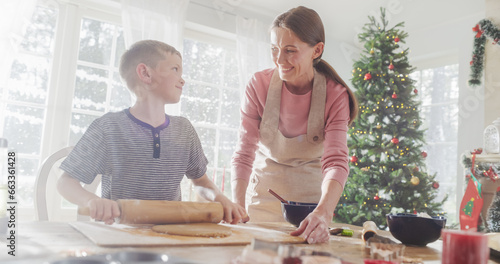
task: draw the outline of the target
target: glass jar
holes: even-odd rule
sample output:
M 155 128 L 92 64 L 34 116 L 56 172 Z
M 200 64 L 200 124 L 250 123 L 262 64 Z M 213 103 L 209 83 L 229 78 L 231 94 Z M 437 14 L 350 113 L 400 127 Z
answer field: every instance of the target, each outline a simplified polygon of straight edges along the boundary
M 496 154 L 500 153 L 500 118 L 497 118 L 493 123 L 485 128 L 484 133 L 483 141 L 484 145 L 484 150 L 486 154 Z

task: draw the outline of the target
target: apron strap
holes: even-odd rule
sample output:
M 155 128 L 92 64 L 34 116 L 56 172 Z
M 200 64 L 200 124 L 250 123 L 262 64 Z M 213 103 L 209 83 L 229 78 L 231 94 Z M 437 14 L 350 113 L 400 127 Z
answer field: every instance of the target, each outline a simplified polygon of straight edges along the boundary
M 268 92 L 259 130 L 260 134 L 261 140 L 269 141 L 274 139 L 275 133 L 278 130 L 281 100 L 282 79 L 280 79 L 278 69 L 275 69 L 273 73 L 269 87 Z
M 309 142 L 315 144 L 322 143 L 324 139 L 325 112 L 326 98 L 326 79 L 324 75 L 318 72 L 314 68 L 314 77 L 312 93 L 311 103 L 308 120 L 307 131 L 307 138 Z

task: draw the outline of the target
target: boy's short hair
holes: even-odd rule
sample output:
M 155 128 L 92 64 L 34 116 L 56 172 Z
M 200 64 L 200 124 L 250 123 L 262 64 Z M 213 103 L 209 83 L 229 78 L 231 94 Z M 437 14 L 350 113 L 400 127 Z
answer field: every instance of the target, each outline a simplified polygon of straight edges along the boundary
M 138 64 L 143 63 L 148 66 L 154 68 L 160 60 L 165 59 L 165 53 L 176 54 L 182 58 L 181 54 L 173 47 L 163 42 L 154 40 L 143 40 L 135 43 L 127 50 L 122 54 L 120 62 L 119 71 L 122 78 L 126 83 L 129 89 L 133 91 L 133 88 L 136 84 L 137 79 L 136 68 Z

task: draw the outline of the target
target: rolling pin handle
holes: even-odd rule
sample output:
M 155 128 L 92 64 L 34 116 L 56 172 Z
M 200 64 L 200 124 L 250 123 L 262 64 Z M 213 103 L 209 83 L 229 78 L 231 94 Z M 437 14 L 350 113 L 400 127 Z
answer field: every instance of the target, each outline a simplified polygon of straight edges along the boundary
M 78 207 L 77 212 L 79 215 L 90 216 L 90 208 L 88 207 Z

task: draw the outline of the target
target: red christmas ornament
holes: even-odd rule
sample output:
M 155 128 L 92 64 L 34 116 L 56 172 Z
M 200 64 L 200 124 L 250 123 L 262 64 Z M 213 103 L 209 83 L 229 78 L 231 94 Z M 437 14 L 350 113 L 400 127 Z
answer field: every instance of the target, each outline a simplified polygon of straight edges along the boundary
M 419 172 L 419 168 L 418 167 L 414 167 L 413 170 L 415 172 Z
M 398 97 L 396 93 L 394 92 L 391 97 L 394 99 L 397 99 Z
M 418 94 L 418 90 L 416 89 L 414 89 L 414 93 L 417 94 Z
M 394 40 L 396 43 L 400 41 L 400 38 L 398 37 L 397 36 Z
M 394 69 L 394 65 L 392 63 L 391 61 L 391 63 L 388 67 L 389 70 L 393 70 Z
M 377 194 L 375 197 L 374 195 L 374 200 L 379 200 L 380 198 Z
M 427 153 L 424 151 L 422 151 L 421 154 L 423 158 L 426 158 L 427 157 Z
M 437 182 L 433 182 L 432 186 L 434 189 L 438 189 L 439 187 L 439 183 Z
M 367 73 L 366 75 L 365 73 L 364 80 L 369 80 L 373 77 L 372 76 L 370 73 Z
M 358 158 L 357 157 L 353 155 L 354 156 L 351 156 L 350 160 L 353 164 L 354 163 L 358 161 Z
M 398 144 L 399 142 L 399 140 L 395 137 L 390 141 L 394 144 Z
M 474 63 L 472 59 L 470 62 L 470 66 L 471 65 Z

